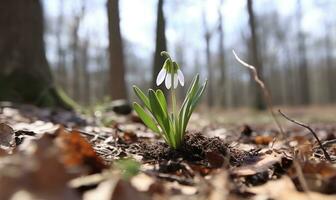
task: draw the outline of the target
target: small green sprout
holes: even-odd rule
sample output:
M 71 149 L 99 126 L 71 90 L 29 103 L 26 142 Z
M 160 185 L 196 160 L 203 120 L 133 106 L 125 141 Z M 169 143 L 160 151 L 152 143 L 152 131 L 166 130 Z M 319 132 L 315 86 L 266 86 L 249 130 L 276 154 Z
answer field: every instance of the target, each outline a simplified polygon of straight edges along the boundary
M 148 112 L 146 112 L 144 108 L 134 101 L 133 105 L 134 109 L 147 127 L 153 131 L 161 135 L 168 145 L 174 149 L 179 148 L 183 141 L 186 132 L 186 128 L 189 120 L 206 87 L 207 81 L 201 85 L 199 83 L 199 75 L 197 74 L 194 78 L 188 90 L 179 112 L 176 109 L 176 89 L 179 81 L 182 87 L 184 84 L 184 77 L 178 64 L 172 60 L 168 53 L 163 51 L 161 55 L 167 57 L 162 68 L 157 77 L 156 84 L 159 85 L 165 80 L 165 85 L 171 92 L 172 113 L 169 113 L 166 98 L 163 92 L 159 89 L 155 91 L 152 89 L 148 89 L 148 97 L 136 86 L 133 87 L 135 93 L 143 103 Z
M 126 180 L 128 180 L 139 173 L 140 169 L 140 163 L 134 160 L 135 159 L 126 158 L 124 159 L 120 159 L 115 162 L 115 166 L 122 172 L 122 177 Z

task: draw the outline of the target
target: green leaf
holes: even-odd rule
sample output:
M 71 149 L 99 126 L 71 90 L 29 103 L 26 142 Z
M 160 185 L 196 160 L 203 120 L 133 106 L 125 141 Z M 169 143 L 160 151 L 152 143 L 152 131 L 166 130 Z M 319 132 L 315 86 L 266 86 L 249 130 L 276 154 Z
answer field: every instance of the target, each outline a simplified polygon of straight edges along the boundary
M 138 97 L 143 102 L 147 109 L 151 111 L 150 109 L 150 105 L 148 97 L 141 91 L 141 89 L 136 86 L 133 86 L 133 89 L 135 93 Z
M 168 115 L 168 111 L 167 104 L 164 94 L 159 88 L 157 91 L 156 89 L 156 93 L 157 99 L 158 99 L 160 104 L 162 108 L 165 113 L 165 115 Z
M 184 131 L 185 133 L 186 126 L 187 126 L 189 110 L 190 110 L 191 102 L 194 97 L 195 94 L 199 87 L 199 76 L 198 74 L 194 77 L 193 81 L 188 90 L 187 93 L 186 97 L 183 103 L 179 113 L 179 123 L 180 134 L 179 136 L 182 140 L 183 134 Z
M 153 115 L 156 120 L 165 134 L 166 134 L 167 139 L 171 138 L 170 136 L 170 129 L 169 116 L 165 114 L 154 91 L 155 90 L 150 89 L 149 92 L 149 101 L 152 112 Z M 171 139 L 167 142 L 171 143 Z
M 191 115 L 199 101 L 201 97 L 205 90 L 207 83 L 207 79 L 204 84 L 199 88 L 198 89 L 193 99 L 192 100 L 189 112 L 188 111 L 188 115 Z
M 138 115 L 148 128 L 149 128 L 155 132 L 160 133 L 160 131 L 153 120 L 152 119 L 144 110 L 138 103 L 133 103 L 134 110 L 136 111 Z

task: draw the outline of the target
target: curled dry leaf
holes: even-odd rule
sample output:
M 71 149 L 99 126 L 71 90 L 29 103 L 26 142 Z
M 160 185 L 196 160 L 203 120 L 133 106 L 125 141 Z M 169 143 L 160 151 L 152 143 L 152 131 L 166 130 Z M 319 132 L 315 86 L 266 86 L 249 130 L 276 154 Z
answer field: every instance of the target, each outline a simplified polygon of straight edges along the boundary
M 258 173 L 261 173 L 268 170 L 270 168 L 274 166 L 275 164 L 280 163 L 282 162 L 282 158 L 285 156 L 283 154 L 277 153 L 274 151 L 270 154 L 262 154 L 259 158 L 259 159 L 254 162 L 244 166 L 238 167 L 232 170 L 232 175 L 237 176 L 247 176 L 254 175 Z
M 293 183 L 289 177 L 285 176 L 278 180 L 276 180 L 270 181 L 264 185 L 260 186 L 253 187 L 248 189 L 248 191 L 256 194 L 257 195 L 253 198 L 256 199 L 269 199 L 280 200 L 284 199 L 289 200 L 304 200 L 308 199 L 317 200 L 331 200 L 336 198 L 336 196 L 326 195 L 321 194 L 313 192 L 307 192 L 303 193 L 297 191 Z
M 12 128 L 6 124 L 2 123 L 0 123 L 0 148 L 4 148 L 6 149 L 15 145 L 15 133 L 13 129 L 14 128 Z
M 107 167 L 104 163 L 102 159 L 98 156 L 91 145 L 86 139 L 82 137 L 78 131 L 73 131 L 69 132 L 63 128 L 57 130 L 57 136 L 56 140 L 57 144 L 61 151 L 61 156 L 62 160 L 66 166 L 70 167 L 79 168 L 85 168 L 89 174 L 98 173 Z

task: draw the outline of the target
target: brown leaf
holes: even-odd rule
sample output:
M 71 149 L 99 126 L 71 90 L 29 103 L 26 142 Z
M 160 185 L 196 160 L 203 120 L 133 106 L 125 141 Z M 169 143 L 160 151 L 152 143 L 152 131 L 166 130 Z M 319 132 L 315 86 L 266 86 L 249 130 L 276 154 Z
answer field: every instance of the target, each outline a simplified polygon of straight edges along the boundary
M 308 199 L 321 200 L 329 200 L 335 199 L 335 196 L 319 194 L 320 193 L 310 192 L 298 192 L 290 178 L 286 176 L 285 176 L 278 180 L 276 180 L 270 181 L 262 186 L 252 187 L 248 189 L 250 193 L 251 192 L 255 193 L 256 195 L 255 199 L 269 199 L 280 200 L 284 199 L 293 200 L 304 200 Z
M 1 146 L 7 148 L 11 147 L 15 145 L 15 133 L 13 129 L 9 126 L 3 123 L 0 123 L 0 149 L 1 147 Z
M 135 200 L 133 199 L 141 200 L 145 200 L 149 199 L 149 198 L 135 189 L 130 183 L 123 180 L 119 180 L 117 184 L 114 189 L 111 200 Z
M 123 133 L 123 139 L 125 143 L 130 144 L 138 141 L 138 138 L 136 134 L 132 132 L 128 131 L 127 131 Z
M 277 163 L 281 163 L 282 159 L 284 156 L 281 154 L 277 153 L 274 151 L 270 154 L 263 154 L 259 159 L 254 162 L 250 164 L 239 167 L 236 168 L 232 170 L 232 174 L 236 176 L 247 176 L 254 175 L 258 173 L 261 173 L 268 170 L 268 169 L 272 167 Z
M 266 135 L 258 135 L 260 136 L 256 136 L 254 139 L 254 143 L 260 145 L 268 145 L 271 141 L 272 143 L 273 137 Z
M 25 194 L 36 199 L 49 199 L 53 200 L 62 199 L 68 200 L 73 199 L 79 199 L 79 197 L 75 191 L 67 186 L 67 182 L 72 178 L 67 172 L 63 164 L 59 162 L 58 155 L 58 149 L 53 144 L 51 137 L 44 136 L 35 143 L 36 146 L 35 151 L 30 154 L 19 152 L 13 155 L 2 158 L 0 158 L 5 160 L 4 165 L 0 165 L 0 199 L 9 199 L 21 191 L 23 190 L 28 194 Z
M 91 145 L 86 139 L 82 137 L 78 131 L 73 131 L 69 132 L 63 128 L 60 128 L 57 132 L 58 137 L 56 138 L 58 147 L 61 149 L 61 154 L 62 160 L 66 166 L 70 167 L 81 168 L 87 168 L 88 174 L 98 173 L 107 167 L 104 163 L 102 159 L 98 156 Z

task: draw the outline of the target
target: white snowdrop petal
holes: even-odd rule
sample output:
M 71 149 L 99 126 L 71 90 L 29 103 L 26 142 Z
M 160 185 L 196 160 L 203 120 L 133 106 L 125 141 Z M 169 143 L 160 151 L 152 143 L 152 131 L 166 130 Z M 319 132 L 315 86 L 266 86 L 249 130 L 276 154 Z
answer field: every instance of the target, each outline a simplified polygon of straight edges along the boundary
M 165 80 L 165 85 L 167 89 L 170 89 L 171 85 L 171 74 L 169 73 L 167 73 Z
M 178 79 L 182 87 L 183 85 L 184 87 L 184 76 L 181 70 L 179 68 L 177 72 L 178 74 Z
M 159 73 L 156 80 L 156 84 L 157 86 L 161 84 L 164 80 L 166 75 L 166 70 L 163 68 L 162 68 Z
M 177 88 L 178 82 L 178 78 L 176 72 L 174 75 L 174 89 Z

